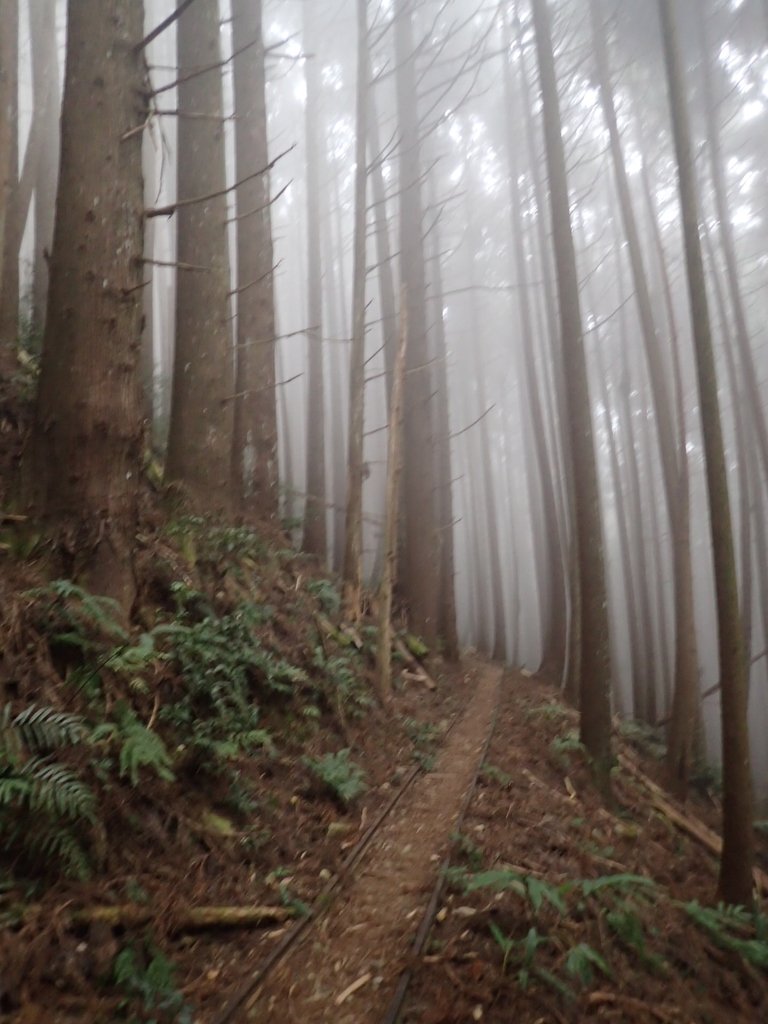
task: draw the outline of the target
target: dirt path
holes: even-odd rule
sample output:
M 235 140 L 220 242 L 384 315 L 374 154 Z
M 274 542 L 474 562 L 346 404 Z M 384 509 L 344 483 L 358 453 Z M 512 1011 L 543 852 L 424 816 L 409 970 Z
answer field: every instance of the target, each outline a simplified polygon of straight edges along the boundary
M 284 1024 L 375 1024 L 383 1014 L 407 958 L 413 938 L 435 882 L 437 870 L 448 849 L 464 795 L 475 776 L 482 747 L 492 720 L 501 678 L 500 667 L 480 665 L 474 694 L 463 716 L 451 732 L 432 772 L 420 778 L 405 797 L 370 848 L 347 892 L 337 900 L 317 926 L 308 933 L 237 1018 Z M 348 991 L 359 979 L 366 979 L 355 991 Z

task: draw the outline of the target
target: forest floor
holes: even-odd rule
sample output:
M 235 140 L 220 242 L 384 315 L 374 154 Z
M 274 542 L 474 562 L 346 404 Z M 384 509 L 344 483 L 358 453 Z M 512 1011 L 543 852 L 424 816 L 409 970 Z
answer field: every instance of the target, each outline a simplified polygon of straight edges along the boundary
M 768 1019 L 768 917 L 716 905 L 718 798 L 713 780 L 702 777 L 685 806 L 660 791 L 662 740 L 657 732 L 633 722 L 616 723 L 612 805 L 600 803 L 577 734 L 577 717 L 548 683 L 468 655 L 457 667 L 429 657 L 430 680 L 419 671 L 420 643 L 400 629 L 395 704 L 386 715 L 374 700 L 375 625 L 371 615 L 352 627 L 341 619 L 339 588 L 274 525 L 225 525 L 199 520 L 162 492 L 148 497 L 138 541 L 138 598 L 128 630 L 112 608 L 65 579 L 51 581 L 45 543 L 21 517 L 5 516 L 0 524 L 0 1021 L 18 1024 L 237 1024 L 248 1021 L 382 1024 L 403 970 L 411 977 L 401 1024 L 628 1022 L 632 1024 L 757 1024 Z M 19 449 L 16 423 L 0 417 L 0 480 Z M 759 865 L 768 868 L 765 830 L 756 829 Z M 257 972 L 285 946 L 286 954 L 256 986 Z M 429 908 L 427 942 L 414 952 L 414 939 Z

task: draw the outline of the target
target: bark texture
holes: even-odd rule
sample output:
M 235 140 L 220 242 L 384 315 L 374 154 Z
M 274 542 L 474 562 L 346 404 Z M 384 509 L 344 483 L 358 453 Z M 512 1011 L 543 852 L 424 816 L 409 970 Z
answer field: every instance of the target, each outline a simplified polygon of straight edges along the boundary
M 565 409 L 572 447 L 576 536 L 581 589 L 580 605 L 581 643 L 580 647 L 581 691 L 580 695 L 581 739 L 592 758 L 598 784 L 606 792 L 609 788 L 609 773 L 611 765 L 611 666 L 600 504 L 575 254 L 549 10 L 547 0 L 533 0 L 533 14 L 542 93 L 544 126 L 558 288 L 563 370 L 567 381 Z
M 400 273 L 406 287 L 407 317 L 409 335 L 404 402 L 404 513 L 401 521 L 402 535 L 401 592 L 407 607 L 411 628 L 424 637 L 428 645 L 434 646 L 437 638 L 437 590 L 433 434 L 431 397 L 432 391 L 426 319 L 426 296 L 419 126 L 417 107 L 416 56 L 413 41 L 413 15 L 410 0 L 397 0 L 394 7 L 397 109 L 400 134 L 399 158 L 400 208 Z
M 747 716 L 748 670 L 740 613 L 727 475 L 708 302 L 699 229 L 697 185 L 682 66 L 672 0 L 659 0 L 665 59 L 680 190 L 688 286 L 703 431 L 715 577 L 721 689 L 723 784 L 723 845 L 718 894 L 728 903 L 751 905 L 753 849 L 752 796 Z
M 266 517 L 276 517 L 278 507 L 278 485 L 275 347 L 275 315 L 272 232 L 270 205 L 270 180 L 268 172 L 246 181 L 248 177 L 268 165 L 267 113 L 261 0 L 232 0 L 233 34 L 236 46 L 255 44 L 234 58 L 236 179 L 241 183 L 237 190 L 237 333 L 233 463 L 236 499 L 243 508 L 255 511 Z
M 311 3 L 303 7 L 305 47 L 311 55 L 306 62 L 306 85 L 307 93 L 305 115 L 307 213 L 308 355 L 306 467 L 306 496 L 303 545 L 306 551 L 325 560 L 327 555 L 325 436 L 323 334 L 323 313 L 321 267 L 319 151 L 321 70 L 315 50 L 315 15 Z
M 180 201 L 209 197 L 177 209 L 177 261 L 205 269 L 198 271 L 185 270 L 178 272 L 176 310 L 176 338 L 166 476 L 182 485 L 194 506 L 202 512 L 218 513 L 232 507 L 231 462 L 234 375 L 229 313 L 230 276 L 226 222 L 227 204 L 224 195 L 214 195 L 226 187 L 224 145 L 219 16 L 217 4 L 193 3 L 178 20 L 179 75 L 183 79 L 193 68 L 212 67 L 210 71 L 190 77 L 179 86 L 178 157 L 178 196 Z M 184 116 L 203 113 L 205 118 Z
M 32 447 L 31 490 L 38 511 L 57 530 L 63 552 L 70 557 L 63 569 L 82 579 L 92 591 L 116 598 L 127 612 L 135 593 L 131 563 L 142 440 L 139 387 L 143 204 L 140 133 L 122 139 L 146 118 L 139 99 L 144 88 L 143 61 L 132 49 L 142 37 L 144 16 L 142 0 L 70 0 L 68 9 L 67 65 L 62 114 L 62 148 L 46 327 Z
M 366 156 L 368 104 L 368 41 L 366 0 L 357 0 L 358 40 L 355 205 L 351 362 L 350 367 L 350 415 L 348 445 L 348 476 L 343 574 L 344 582 L 344 600 L 346 615 L 354 621 L 362 614 L 362 522 L 364 465 L 364 387 L 366 288 L 366 209 L 367 175 Z

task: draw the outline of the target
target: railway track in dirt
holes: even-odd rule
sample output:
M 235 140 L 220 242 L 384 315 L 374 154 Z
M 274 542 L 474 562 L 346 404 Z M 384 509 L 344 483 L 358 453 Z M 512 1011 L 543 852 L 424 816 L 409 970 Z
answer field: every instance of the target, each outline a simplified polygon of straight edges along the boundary
M 426 774 L 416 765 L 349 855 L 337 875 L 330 879 L 306 915 L 298 921 L 213 1018 L 210 1024 L 237 1024 L 248 1021 L 313 1024 L 329 1021 L 340 1024 L 397 1024 L 410 984 L 413 963 L 424 952 L 439 905 L 453 835 L 461 828 L 496 728 L 502 676 L 499 666 L 483 666 L 471 702 L 451 721 L 433 772 Z M 376 957 L 383 952 L 385 963 Z

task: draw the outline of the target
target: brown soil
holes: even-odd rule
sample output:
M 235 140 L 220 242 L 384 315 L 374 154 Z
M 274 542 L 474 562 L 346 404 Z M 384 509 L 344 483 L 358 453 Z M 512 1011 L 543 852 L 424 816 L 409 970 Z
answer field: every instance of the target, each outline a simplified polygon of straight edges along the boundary
M 593 1020 L 646 1024 L 757 1024 L 768 1019 L 768 977 L 714 935 L 695 925 L 683 905 L 695 900 L 707 907 L 713 904 L 717 878 L 717 860 L 658 813 L 634 775 L 621 769 L 614 776 L 615 807 L 608 811 L 598 802 L 580 751 L 572 743 L 575 714 L 558 704 L 556 690 L 517 676 L 505 688 L 499 720 L 481 781 L 470 806 L 453 861 L 467 873 L 503 870 L 511 884 L 485 887 L 469 893 L 457 878 L 447 888 L 427 954 L 418 962 L 402 1024 L 463 1024 L 467 1021 L 576 1024 Z M 591 963 L 591 978 L 580 977 L 573 960 L 577 946 L 596 951 L 605 967 Z M 676 808 L 718 823 L 712 800 Z M 562 912 L 543 895 L 537 910 L 531 878 L 563 901 Z M 597 883 L 591 891 L 573 885 L 579 879 L 594 882 L 614 875 L 614 886 Z M 743 922 L 730 934 L 745 940 L 755 933 Z M 654 885 L 616 881 L 622 875 L 640 876 Z M 523 946 L 533 930 L 534 953 L 526 960 Z M 637 752 L 617 739 L 619 750 L 637 761 Z
M 301 1024 L 362 1024 L 376 1021 L 393 990 L 450 841 L 465 791 L 472 783 L 478 768 L 480 753 L 490 727 L 497 696 L 500 668 L 486 665 L 479 671 L 476 687 L 463 716 L 450 735 L 432 772 L 418 780 L 383 828 L 349 888 L 267 982 L 250 1005 L 247 1019 Z

